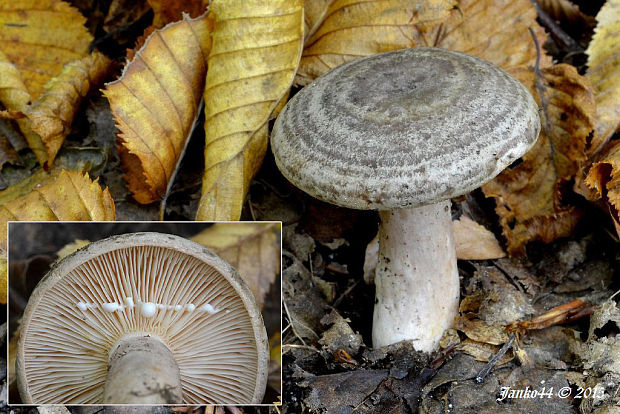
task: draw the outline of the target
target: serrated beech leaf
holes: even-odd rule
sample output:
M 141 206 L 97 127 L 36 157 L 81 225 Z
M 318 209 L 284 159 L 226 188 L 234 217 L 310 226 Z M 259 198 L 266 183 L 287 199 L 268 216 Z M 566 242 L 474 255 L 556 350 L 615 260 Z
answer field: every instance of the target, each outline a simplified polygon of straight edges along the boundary
M 6 246 L 7 233 L 6 226 L 7 221 L 105 221 L 114 220 L 115 216 L 114 203 L 108 190 L 102 190 L 98 183 L 90 179 L 88 175 L 78 171 L 64 170 L 58 176 L 55 181 L 35 189 L 29 193 L 0 206 L 0 246 Z
M 129 189 L 138 202 L 145 204 L 164 199 L 186 145 L 199 109 L 206 71 L 206 58 L 210 49 L 210 19 L 206 14 L 196 19 L 186 18 L 153 32 L 125 68 L 121 78 L 106 85 L 104 93 L 108 99 L 118 128 L 119 152 Z

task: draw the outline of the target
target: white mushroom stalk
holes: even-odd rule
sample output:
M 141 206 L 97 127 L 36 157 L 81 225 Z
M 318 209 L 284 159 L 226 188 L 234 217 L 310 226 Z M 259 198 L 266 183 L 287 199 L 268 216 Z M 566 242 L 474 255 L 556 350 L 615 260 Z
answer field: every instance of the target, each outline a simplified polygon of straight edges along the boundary
M 376 278 L 377 291 L 373 327 L 373 345 L 378 347 L 404 340 L 411 341 L 417 350 L 429 352 L 435 349 L 441 336 L 452 323 L 458 307 L 459 283 L 450 222 L 450 199 L 469 192 L 489 181 L 534 146 L 540 130 L 538 106 L 525 87 L 503 70 L 477 57 L 437 48 L 418 47 L 380 54 L 346 63 L 320 77 L 293 97 L 279 115 L 273 129 L 271 146 L 277 166 L 288 180 L 312 196 L 339 206 L 357 209 L 380 210 L 380 258 Z
M 265 389 L 268 357 L 267 338 L 261 316 L 250 290 L 232 267 L 203 246 L 176 236 L 153 233 L 134 233 L 95 242 L 60 261 L 37 286 L 24 313 L 17 357 L 18 385 L 24 403 L 47 404 L 176 404 L 237 404 L 260 403 Z
M 452 324 L 458 308 L 459 298 L 459 280 L 452 228 L 450 208 L 450 200 L 438 203 L 414 208 L 380 212 L 381 221 L 379 229 L 379 260 L 375 274 L 376 294 L 375 308 L 373 316 L 373 346 L 379 347 L 410 339 L 418 351 L 431 352 L 436 349 L 443 334 Z

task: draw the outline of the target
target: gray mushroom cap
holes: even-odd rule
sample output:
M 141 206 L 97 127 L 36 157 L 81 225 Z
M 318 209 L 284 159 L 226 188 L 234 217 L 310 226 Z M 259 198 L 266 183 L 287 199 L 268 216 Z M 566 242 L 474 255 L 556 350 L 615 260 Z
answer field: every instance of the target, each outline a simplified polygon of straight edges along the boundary
M 412 207 L 438 202 L 467 193 L 487 182 L 530 149 L 537 139 L 540 129 L 538 106 L 526 88 L 503 70 L 477 57 L 437 48 L 418 47 L 375 55 L 345 64 L 327 73 L 299 92 L 285 107 L 275 123 L 271 144 L 277 165 L 285 177 L 295 185 L 315 197 L 333 204 L 356 209 L 386 209 Z

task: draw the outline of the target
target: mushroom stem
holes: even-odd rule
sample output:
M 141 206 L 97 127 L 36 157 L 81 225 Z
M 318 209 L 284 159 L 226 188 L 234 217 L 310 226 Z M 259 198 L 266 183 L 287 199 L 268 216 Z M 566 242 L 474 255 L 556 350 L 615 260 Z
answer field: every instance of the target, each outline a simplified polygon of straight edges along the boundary
M 424 352 L 432 352 L 436 347 L 443 334 L 452 324 L 457 311 L 459 298 L 459 281 L 450 212 L 450 200 L 414 208 L 386 211 L 380 211 L 381 222 L 379 230 L 380 249 L 375 281 L 376 287 L 376 296 L 373 320 L 373 346 L 379 347 L 410 339 L 415 349 Z
M 170 349 L 159 338 L 146 334 L 130 334 L 122 337 L 111 349 L 109 363 L 109 367 L 104 390 L 104 404 L 175 404 L 182 403 L 182 393 L 179 368 Z

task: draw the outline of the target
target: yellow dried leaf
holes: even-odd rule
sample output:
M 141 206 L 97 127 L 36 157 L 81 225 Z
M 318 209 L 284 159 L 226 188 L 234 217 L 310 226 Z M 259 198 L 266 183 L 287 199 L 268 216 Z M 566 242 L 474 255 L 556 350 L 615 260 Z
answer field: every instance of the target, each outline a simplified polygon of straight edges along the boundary
M 588 56 L 588 70 L 586 75 L 593 85 L 597 104 L 595 142 L 593 146 L 595 151 L 603 146 L 620 126 L 620 0 L 609 0 L 603 5 L 596 18 L 598 22 L 595 32 L 586 52 Z
M 151 34 L 144 45 L 126 67 L 121 78 L 107 85 L 104 94 L 109 100 L 119 131 L 119 151 L 129 189 L 137 201 L 144 204 L 164 199 L 186 145 L 197 115 L 203 89 L 206 70 L 206 57 L 210 49 L 210 19 L 206 14 L 196 19 L 185 18 Z
M 216 23 L 212 32 L 213 48 L 208 59 L 209 64 L 204 95 L 205 107 L 205 171 L 202 184 L 202 194 L 197 214 L 197 220 L 238 220 L 250 182 L 260 166 L 267 149 L 268 137 L 268 120 L 290 87 L 298 65 L 303 46 L 303 9 L 300 0 L 276 0 L 268 2 L 257 0 L 214 0 L 210 7 Z
M 496 198 L 496 211 L 508 243 L 507 250 L 510 255 L 525 254 L 525 244 L 536 239 L 547 243 L 571 234 L 581 214 L 579 210 L 562 202 L 562 197 L 568 189 L 565 185 L 573 178 L 586 158 L 589 142 L 594 126 L 595 103 L 591 87 L 586 78 L 578 74 L 574 67 L 563 63 L 541 70 L 542 101 L 538 88 L 536 74 L 533 69 L 524 67 L 513 68 L 510 72 L 528 88 L 542 109 L 541 114 L 542 131 L 533 149 L 522 157 L 522 163 L 508 168 L 482 188 L 486 196 Z
M 350 0 L 334 0 L 330 5 L 321 24 L 307 40 L 295 82 L 300 85 L 306 85 L 325 72 L 346 62 L 362 57 L 394 50 L 419 46 L 434 46 L 436 33 L 432 30 L 450 16 L 450 12 L 457 0 L 428 0 L 421 2 L 413 2 L 409 0 L 372 0 L 368 1 Z
M 534 30 L 542 51 L 546 36 L 543 28 L 536 23 L 537 11 L 529 0 L 459 0 L 457 8 L 451 12 L 450 18 L 445 22 L 441 31 L 436 46 L 477 56 L 489 61 L 503 68 L 526 64 L 533 65 L 536 60 L 537 52 L 529 28 Z M 543 55 L 540 63 L 541 67 L 551 65 L 551 57 Z
M 194 236 L 192 240 L 212 249 L 237 270 L 251 289 L 260 308 L 261 307 L 272 283 L 280 270 L 280 245 L 277 233 L 281 231 L 280 223 L 273 223 L 217 223 Z
M 13 63 L 12 64 L 0 49 L 0 101 L 8 109 L 15 112 L 23 112 L 31 102 L 32 98 L 22 80 L 20 73 Z M 42 143 L 40 138 L 30 127 L 30 121 L 24 117 L 16 120 L 18 125 L 30 147 L 36 155 L 45 154 L 45 148 Z
M 326 16 L 330 5 L 335 1 L 333 0 L 304 0 L 304 38 L 307 40 L 314 34 Z
M 91 243 L 89 240 L 76 239 L 73 242 L 66 245 L 61 249 L 57 252 L 58 259 L 62 259 L 67 256 L 71 254 L 85 246 Z
M 114 203 L 108 190 L 102 190 L 97 181 L 91 181 L 88 175 L 77 171 L 71 171 L 65 170 L 59 174 L 55 181 L 35 189 L 30 193 L 0 206 L 0 246 L 6 246 L 7 236 L 6 222 L 13 221 L 76 221 L 114 220 L 115 214 Z
M 7 272 L 7 260 L 6 251 L 0 248 L 0 304 L 6 304 L 7 302 L 8 287 Z
M 616 231 L 620 236 L 620 141 L 612 141 L 602 150 L 599 156 L 600 160 L 594 163 L 590 169 L 586 178 L 585 182 L 596 194 L 599 198 L 602 197 L 610 204 L 610 212 L 616 226 Z
M 21 328 L 21 318 L 20 318 L 16 329 L 13 333 L 10 339 L 8 349 L 9 347 L 7 366 L 8 364 L 8 384 L 10 389 L 15 384 L 16 376 L 16 365 L 17 349 Z
M 18 182 L 12 184 L 4 190 L 0 191 L 0 205 L 7 203 L 31 192 L 36 188 L 47 184 L 55 180 L 63 170 L 77 170 L 83 173 L 100 169 L 105 162 L 104 155 L 96 150 L 83 150 L 68 151 L 58 157 L 53 167 L 47 171 L 41 167 L 34 170 L 30 176 Z
M 282 355 L 282 344 L 281 333 L 278 331 L 272 335 L 269 339 L 270 358 L 268 372 L 268 385 L 279 393 L 281 392 L 281 377 L 282 363 L 281 359 Z
M 148 0 L 154 14 L 153 19 L 153 26 L 160 28 L 172 22 L 180 20 L 183 18 L 183 13 L 187 13 L 191 18 L 195 18 L 202 14 L 206 9 L 208 4 L 208 0 Z
M 34 100 L 44 91 L 44 85 L 52 78 L 58 75 L 66 63 L 79 59 L 87 55 L 89 46 L 93 39 L 84 26 L 86 20 L 77 10 L 64 1 L 58 0 L 0 0 L 0 49 L 19 71 L 22 80 Z
M 101 53 L 96 52 L 81 59 L 68 63 L 57 77 L 51 79 L 46 86 L 45 92 L 31 105 L 24 111 L 30 122 L 30 127 L 36 134 L 40 142 L 32 147 L 40 163 L 48 166 L 52 165 L 58 151 L 69 133 L 72 122 L 82 100 L 88 93 L 91 88 L 100 85 L 110 69 L 111 61 Z
M 462 215 L 459 220 L 453 221 L 453 226 L 455 245 L 457 258 L 463 260 L 483 260 L 500 258 L 506 256 L 494 235 L 483 226 L 477 223 L 468 217 Z
M 13 63 L 11 63 L 4 53 L 0 49 L 0 100 L 5 106 L 7 108 L 14 111 L 20 111 L 24 110 L 31 100 L 30 94 L 27 90 L 22 80 L 20 73 Z
M 459 317 L 457 325 L 457 329 L 465 334 L 469 338 L 475 341 L 493 345 L 501 345 L 508 341 L 509 337 L 503 325 L 490 325 L 479 319 L 470 320 L 463 317 Z

